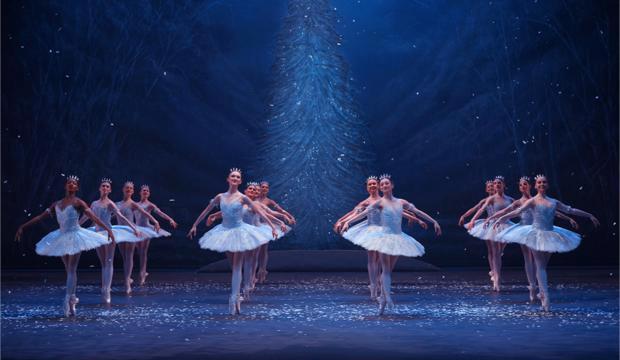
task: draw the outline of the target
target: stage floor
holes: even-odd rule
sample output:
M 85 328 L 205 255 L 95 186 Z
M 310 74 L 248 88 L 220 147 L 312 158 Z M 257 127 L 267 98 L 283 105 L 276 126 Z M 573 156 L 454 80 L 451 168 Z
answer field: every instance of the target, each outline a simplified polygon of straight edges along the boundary
M 226 314 L 230 273 L 199 274 L 192 272 L 152 271 L 146 287 L 136 287 L 132 297 L 123 296 L 118 285 L 110 307 L 99 304 L 99 272 L 80 272 L 78 287 L 78 317 L 62 318 L 61 311 L 65 273 L 14 272 L 4 271 L 2 275 L 2 358 L 37 359 L 65 358 L 80 359 L 142 359 L 146 358 L 241 359 L 386 359 L 414 358 L 435 359 L 618 359 L 618 276 L 615 269 L 574 269 L 556 268 L 550 270 L 552 313 L 541 313 L 538 305 L 528 304 L 523 272 L 519 269 L 506 270 L 502 294 L 491 293 L 485 269 L 446 269 L 436 272 L 395 273 L 393 291 L 396 308 L 383 317 L 376 316 L 377 306 L 368 299 L 367 278 L 364 273 L 270 273 L 266 284 L 259 285 L 251 299 L 242 304 L 242 315 L 235 317 Z

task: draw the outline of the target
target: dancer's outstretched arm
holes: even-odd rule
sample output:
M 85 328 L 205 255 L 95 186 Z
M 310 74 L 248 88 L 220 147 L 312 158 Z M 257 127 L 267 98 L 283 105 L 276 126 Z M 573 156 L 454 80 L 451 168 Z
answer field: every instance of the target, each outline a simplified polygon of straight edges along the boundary
M 289 213 L 285 210 L 278 204 L 273 200 L 269 198 L 269 202 L 268 206 L 273 207 L 275 210 L 284 214 L 291 220 L 293 224 L 296 222 L 295 218 Z
M 365 210 L 368 205 L 368 200 L 367 202 L 366 200 L 361 202 L 352 210 L 339 219 L 334 226 L 334 231 L 338 233 L 339 233 L 343 224 L 348 220 L 352 218 L 356 215 L 360 213 Z
M 55 211 L 55 206 L 56 202 L 54 202 L 50 207 L 46 209 L 40 214 L 34 217 L 25 223 L 19 226 L 15 236 L 15 240 L 19 242 L 23 234 L 24 229 L 45 219 L 45 218 L 52 217 Z
M 103 223 L 92 211 L 84 201 L 80 199 L 76 199 L 77 205 L 77 210 L 82 210 L 85 215 L 96 224 L 100 227 L 106 230 L 108 234 L 108 239 L 113 243 L 115 242 L 115 238 L 113 233 L 110 227 Z
M 458 225 L 462 227 L 465 222 L 466 218 L 477 212 L 479 208 L 483 205 L 486 199 L 487 198 L 480 200 L 478 204 L 468 210 L 460 217 Z
M 408 225 L 410 226 L 414 224 L 412 223 L 416 223 L 424 229 L 426 230 L 429 226 L 425 222 L 416 217 L 415 214 L 407 210 L 403 210 L 403 218 L 407 219 L 408 221 Z
M 260 216 L 260 218 L 270 226 L 272 230 L 272 235 L 275 240 L 277 237 L 277 233 L 274 225 L 270 219 L 265 215 L 265 213 L 261 208 L 261 207 L 257 205 L 246 196 L 242 194 L 242 203 L 247 205 L 252 208 L 253 211 Z
M 121 221 L 132 229 L 135 235 L 139 237 L 142 235 L 141 233 L 133 223 L 122 214 L 118 208 L 115 203 L 110 201 L 109 206 L 112 213 L 116 216 L 117 220 L 121 220 Z
M 216 221 L 222 219 L 222 212 L 220 211 L 217 212 L 212 214 L 207 217 L 206 226 L 209 227 Z
M 595 227 L 599 227 L 600 223 L 597 218 L 593 215 L 585 211 L 575 208 L 569 206 L 559 201 L 557 201 L 557 209 L 562 212 L 565 213 L 576 216 L 582 217 L 586 217 L 590 219 Z
M 516 209 L 523 204 L 520 202 L 515 201 L 505 208 L 495 213 L 487 218 L 486 219 L 483 226 L 486 227 L 490 224 L 490 222 Z
M 523 211 L 529 208 L 533 207 L 534 202 L 534 198 L 531 198 L 526 201 L 520 206 L 516 209 L 505 214 L 504 215 L 499 217 L 493 226 L 495 228 L 496 228 L 501 224 L 506 221 L 514 217 L 516 217 L 520 215 Z
M 490 196 L 485 199 L 483 203 L 478 209 L 472 218 L 467 224 L 466 226 L 469 231 L 472 227 L 473 229 L 474 222 L 481 216 L 482 212 L 486 210 L 487 206 L 491 205 L 493 203 L 492 196 Z
M 178 224 L 168 215 L 158 208 L 155 204 L 151 203 L 150 204 L 152 207 L 153 205 L 153 211 L 154 213 L 170 223 L 171 226 L 175 229 L 177 228 Z
M 221 194 L 218 194 L 215 198 L 210 201 L 207 207 L 203 210 L 194 223 L 191 228 L 187 235 L 191 240 L 196 234 L 197 229 L 196 228 L 199 223 L 203 221 L 203 220 L 207 215 L 215 206 L 219 206 L 220 202 Z
M 555 215 L 558 218 L 568 221 L 573 228 L 577 230 L 579 227 L 578 223 L 575 220 L 568 216 L 556 210 Z
M 436 235 L 439 236 L 442 234 L 441 228 L 438 222 L 433 218 L 424 212 L 418 209 L 411 203 L 405 200 L 401 200 L 403 203 L 403 207 L 404 209 L 412 212 L 421 218 L 428 221 L 432 223 L 434 227 Z
M 160 224 L 159 223 L 150 213 L 143 209 L 143 208 L 133 201 L 131 201 L 131 204 L 132 210 L 135 210 L 141 213 L 148 218 L 148 220 L 152 222 L 154 226 L 156 232 L 159 232 L 160 228 Z
M 341 233 L 345 233 L 348 229 L 350 224 L 366 218 L 369 211 L 373 209 L 381 208 L 380 204 L 381 200 L 379 199 L 365 208 L 364 210 L 360 212 L 346 220 L 344 222 L 341 227 L 340 232 Z

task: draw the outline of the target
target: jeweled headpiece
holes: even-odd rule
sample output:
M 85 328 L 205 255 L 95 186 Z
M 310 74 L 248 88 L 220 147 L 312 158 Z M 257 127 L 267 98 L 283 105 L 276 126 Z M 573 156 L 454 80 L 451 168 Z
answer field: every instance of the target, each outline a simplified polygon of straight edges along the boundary
M 101 179 L 100 181 L 101 185 L 103 183 L 109 183 L 111 186 L 112 182 L 111 179 L 105 177 Z
M 487 180 L 485 183 L 485 185 L 489 185 L 493 184 L 493 181 L 491 180 Z
M 124 184 L 124 186 L 129 186 L 127 185 L 134 187 L 134 183 L 131 181 L 126 181 Z
M 375 176 L 370 176 L 366 179 L 366 183 L 367 183 L 372 180 L 378 181 L 377 180 L 379 179 Z
M 503 176 L 499 175 L 498 175 L 496 176 L 495 176 L 494 180 L 499 180 L 503 182 L 505 182 L 505 178 Z
M 543 174 L 537 174 L 535 177 L 535 181 L 537 181 L 542 178 L 545 178 L 546 180 L 546 176 Z
M 243 174 L 242 173 L 241 169 L 234 167 L 230 169 L 229 170 L 229 174 L 233 172 L 238 172 L 239 174 Z
M 150 191 L 150 188 L 148 184 L 143 184 L 140 189 L 142 190 L 145 189 L 149 189 Z
M 79 183 L 80 180 L 79 177 L 78 177 L 74 175 L 69 175 L 66 177 L 66 181 L 71 181 L 69 180 L 75 181 Z
M 252 182 L 247 182 L 246 185 L 246 187 L 254 186 L 258 187 L 259 185 L 259 183 L 254 181 L 250 181 Z
M 381 174 L 379 178 L 381 180 L 387 179 L 391 181 L 391 175 L 384 173 L 385 174 Z
M 526 176 L 522 176 L 519 180 L 519 182 L 526 181 L 524 182 L 530 183 L 531 181 L 530 177 Z

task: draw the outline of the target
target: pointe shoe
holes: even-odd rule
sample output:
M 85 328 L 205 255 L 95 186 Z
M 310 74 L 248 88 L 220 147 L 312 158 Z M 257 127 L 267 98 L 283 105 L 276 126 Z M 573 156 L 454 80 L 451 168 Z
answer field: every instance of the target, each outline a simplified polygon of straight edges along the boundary
M 370 291 L 370 299 L 374 301 L 377 299 L 377 290 L 376 285 L 371 284 L 371 285 L 368 286 Z
M 140 273 L 140 281 L 139 285 L 142 286 L 144 285 L 149 274 L 148 272 L 143 272 L 145 273 Z
M 261 283 L 264 283 L 266 280 L 267 274 L 268 272 L 264 269 L 260 269 L 258 272 L 258 277 L 259 281 L 257 282 Z
M 71 295 L 69 299 L 69 309 L 70 315 L 75 316 L 76 316 L 76 306 L 79 302 L 79 297 L 78 299 L 75 295 Z
M 71 296 L 70 295 L 66 295 L 63 301 L 63 310 L 65 318 L 70 316 L 70 300 Z
M 549 312 L 550 310 L 550 305 L 549 298 L 542 293 L 540 293 L 538 294 L 541 301 L 541 307 L 544 312 Z
M 386 308 L 389 310 L 393 310 L 395 306 L 391 298 L 390 298 L 386 300 Z
M 383 315 L 386 307 L 387 302 L 386 301 L 384 297 L 380 297 L 382 298 L 379 298 L 379 307 L 378 314 L 379 316 Z
M 236 295 L 231 295 L 229 299 L 229 313 L 232 315 L 236 315 L 240 313 L 240 305 L 241 301 L 240 296 Z
M 127 295 L 131 295 L 132 293 L 131 283 L 133 282 L 130 278 L 130 281 L 126 282 L 125 287 L 125 294 Z
M 109 288 L 102 288 L 101 291 L 102 301 L 106 304 L 110 304 L 111 302 L 111 289 Z
M 250 298 L 250 296 L 251 288 L 247 287 L 246 286 L 243 290 L 242 301 L 249 300 Z
M 532 304 L 534 302 L 539 295 L 539 294 L 536 293 L 537 287 L 535 286 L 527 286 L 527 287 L 529 291 L 529 300 Z

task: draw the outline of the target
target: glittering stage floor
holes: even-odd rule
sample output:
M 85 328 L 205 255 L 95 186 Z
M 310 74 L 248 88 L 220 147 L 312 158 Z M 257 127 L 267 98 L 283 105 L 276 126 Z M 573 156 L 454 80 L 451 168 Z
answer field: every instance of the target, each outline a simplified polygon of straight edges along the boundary
M 508 359 L 527 359 L 618 358 L 618 278 L 615 269 L 557 269 L 550 269 L 553 313 L 541 313 L 536 305 L 528 304 L 523 272 L 518 269 L 506 270 L 504 289 L 501 294 L 492 294 L 483 269 L 449 269 L 436 272 L 395 273 L 393 292 L 396 308 L 383 317 L 376 316 L 377 305 L 369 300 L 365 273 L 269 273 L 268 283 L 259 286 L 250 300 L 242 304 L 242 315 L 235 317 L 226 314 L 230 275 L 225 273 L 201 274 L 190 272 L 151 272 L 148 285 L 136 288 L 132 297 L 123 296 L 117 287 L 110 308 L 99 304 L 99 272 L 83 272 L 79 274 L 78 294 L 80 301 L 77 318 L 61 318 L 61 303 L 64 273 L 12 272 L 4 271 L 2 275 L 2 358 L 138 359 L 142 358 L 295 359 L 331 358 L 350 359 L 422 358 L 427 359 L 488 359 L 502 357 Z

